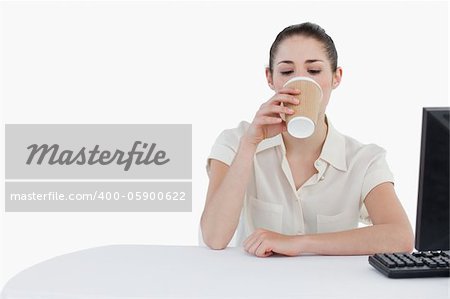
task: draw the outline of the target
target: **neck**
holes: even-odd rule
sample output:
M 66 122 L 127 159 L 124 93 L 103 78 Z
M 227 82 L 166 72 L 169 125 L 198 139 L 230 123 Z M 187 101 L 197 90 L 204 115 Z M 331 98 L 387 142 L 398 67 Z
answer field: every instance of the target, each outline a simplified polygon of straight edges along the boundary
M 320 114 L 318 119 L 316 128 L 315 128 L 314 132 L 310 137 L 301 139 L 293 137 L 287 132 L 282 133 L 283 140 L 286 148 L 286 155 L 298 159 L 316 160 L 320 155 L 324 143 L 326 138 L 328 127 L 324 114 Z

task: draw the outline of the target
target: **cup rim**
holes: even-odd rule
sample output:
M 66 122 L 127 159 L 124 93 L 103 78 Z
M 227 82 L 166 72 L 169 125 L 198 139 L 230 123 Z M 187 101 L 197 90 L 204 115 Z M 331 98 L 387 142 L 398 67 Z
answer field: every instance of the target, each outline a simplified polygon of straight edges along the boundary
M 321 98 L 323 97 L 323 93 L 322 89 L 318 83 L 314 80 L 312 78 L 301 76 L 297 76 L 288 80 L 283 86 L 284 87 L 288 84 L 295 81 L 299 81 L 303 80 L 311 82 L 315 84 L 319 89 L 321 93 Z

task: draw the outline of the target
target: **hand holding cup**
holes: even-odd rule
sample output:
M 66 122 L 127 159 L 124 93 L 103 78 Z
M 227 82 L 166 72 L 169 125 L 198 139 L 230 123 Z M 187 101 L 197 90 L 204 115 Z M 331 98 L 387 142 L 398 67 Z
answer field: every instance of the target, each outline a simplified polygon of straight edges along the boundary
M 295 111 L 293 114 L 286 114 L 285 118 L 287 126 L 288 133 L 294 137 L 299 138 L 306 138 L 312 135 L 317 124 L 320 106 L 323 94 L 320 85 L 312 79 L 307 77 L 294 77 L 285 83 L 284 87 L 297 89 L 301 91 L 296 97 L 300 100 L 299 104 L 286 103 L 285 106 Z

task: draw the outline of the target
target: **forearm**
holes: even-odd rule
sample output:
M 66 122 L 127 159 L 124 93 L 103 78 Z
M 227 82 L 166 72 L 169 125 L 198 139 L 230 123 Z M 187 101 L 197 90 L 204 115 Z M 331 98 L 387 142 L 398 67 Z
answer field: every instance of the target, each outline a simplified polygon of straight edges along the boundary
M 339 232 L 294 236 L 294 245 L 298 250 L 299 254 L 306 253 L 311 253 L 327 255 L 367 255 L 382 252 L 410 252 L 413 248 L 413 237 L 412 232 L 407 225 L 391 224 L 380 224 L 376 225 Z
M 201 218 L 201 225 L 204 239 L 206 244 L 211 247 L 217 249 L 221 249 L 227 246 L 233 236 L 239 222 L 239 218 L 243 203 L 245 193 L 252 169 L 253 165 L 253 159 L 257 146 L 247 142 L 242 138 L 239 147 L 235 157 L 229 169 L 220 186 L 211 197 L 206 205 Z

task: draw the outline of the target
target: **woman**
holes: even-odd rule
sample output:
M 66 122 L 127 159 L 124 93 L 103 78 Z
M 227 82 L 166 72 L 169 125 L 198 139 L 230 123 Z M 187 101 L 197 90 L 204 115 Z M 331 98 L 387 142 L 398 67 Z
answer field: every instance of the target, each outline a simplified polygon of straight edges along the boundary
M 238 242 L 243 245 L 246 251 L 260 257 L 266 257 L 275 253 L 292 256 L 307 253 L 338 255 L 372 254 L 379 252 L 412 252 L 413 236 L 411 226 L 394 190 L 393 177 L 386 162 L 384 149 L 373 144 L 365 145 L 336 131 L 325 113 L 332 90 L 339 86 L 342 76 L 342 68 L 337 66 L 337 54 L 333 41 L 320 26 L 310 23 L 305 23 L 287 27 L 278 34 L 270 50 L 269 67 L 265 69 L 268 86 L 275 92 L 274 96 L 260 106 L 252 122 L 241 122 L 237 128 L 225 131 L 218 137 L 209 157 L 207 168 L 210 179 L 205 206 L 201 219 L 201 230 L 204 241 L 211 249 L 224 249 L 238 230 Z M 322 87 L 323 95 L 318 121 L 314 134 L 303 140 L 288 135 L 285 122 L 281 119 L 281 114 L 290 114 L 294 112 L 281 104 L 296 103 L 299 90 L 283 88 L 284 83 L 294 76 L 305 76 L 313 79 Z M 358 220 L 362 220 L 373 225 L 358 228 Z

